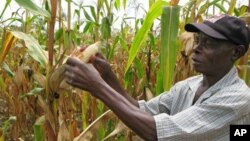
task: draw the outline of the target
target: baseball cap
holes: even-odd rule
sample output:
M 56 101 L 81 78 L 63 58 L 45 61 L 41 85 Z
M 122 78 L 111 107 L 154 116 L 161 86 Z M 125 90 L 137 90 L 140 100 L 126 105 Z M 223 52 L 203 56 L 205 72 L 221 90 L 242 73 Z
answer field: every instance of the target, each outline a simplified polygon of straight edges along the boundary
M 202 32 L 207 35 L 214 38 L 218 39 L 227 40 L 232 42 L 238 45 L 243 45 L 248 49 L 250 37 L 250 33 L 248 25 L 245 22 L 245 21 L 236 17 L 223 14 L 224 15 L 219 15 L 213 16 L 213 17 L 203 21 L 203 23 L 190 23 L 185 25 L 185 30 L 189 32 Z

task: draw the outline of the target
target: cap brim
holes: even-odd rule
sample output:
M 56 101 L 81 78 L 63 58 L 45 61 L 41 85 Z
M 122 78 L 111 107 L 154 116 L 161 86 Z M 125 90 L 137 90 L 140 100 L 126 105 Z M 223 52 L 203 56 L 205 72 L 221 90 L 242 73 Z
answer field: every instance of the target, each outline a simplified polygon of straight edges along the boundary
M 185 26 L 185 30 L 189 32 L 202 32 L 207 35 L 214 38 L 226 40 L 228 39 L 220 33 L 215 30 L 209 26 L 205 24 L 201 23 L 203 24 L 195 23 L 189 23 L 191 24 L 186 24 Z

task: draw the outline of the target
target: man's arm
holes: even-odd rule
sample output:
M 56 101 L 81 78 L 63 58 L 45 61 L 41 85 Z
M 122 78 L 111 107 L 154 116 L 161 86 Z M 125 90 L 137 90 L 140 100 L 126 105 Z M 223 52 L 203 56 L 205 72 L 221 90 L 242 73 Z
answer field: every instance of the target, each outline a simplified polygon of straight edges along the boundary
M 66 81 L 71 85 L 78 88 L 89 91 L 92 95 L 98 98 L 104 102 L 126 125 L 141 137 L 146 140 L 157 140 L 156 128 L 154 118 L 153 116 L 143 111 L 138 108 L 138 104 L 132 102 L 136 100 L 130 100 L 133 98 L 128 98 L 128 95 L 125 96 L 119 93 L 115 90 L 103 80 L 98 71 L 94 68 L 92 64 L 87 64 L 83 63 L 78 60 L 73 58 L 68 58 L 66 65 L 66 71 L 65 75 L 66 77 Z
M 111 87 L 104 83 L 99 84 L 103 88 L 99 89 L 96 89 L 96 91 L 92 93 L 98 93 L 98 98 L 104 102 L 119 118 L 121 120 L 131 129 L 141 137 L 146 140 L 157 140 L 156 129 L 155 122 L 153 116 L 141 110 L 130 102 L 125 97 L 121 95 L 116 91 L 111 88 Z
M 130 96 L 128 94 L 124 88 L 123 88 L 115 74 L 112 70 L 109 63 L 106 60 L 100 53 L 97 53 L 96 56 L 92 56 L 91 60 L 90 58 L 90 63 L 93 64 L 93 65 L 99 73 L 105 82 L 120 94 L 122 95 L 129 101 L 134 105 L 137 107 L 139 107 L 138 101 L 133 98 Z

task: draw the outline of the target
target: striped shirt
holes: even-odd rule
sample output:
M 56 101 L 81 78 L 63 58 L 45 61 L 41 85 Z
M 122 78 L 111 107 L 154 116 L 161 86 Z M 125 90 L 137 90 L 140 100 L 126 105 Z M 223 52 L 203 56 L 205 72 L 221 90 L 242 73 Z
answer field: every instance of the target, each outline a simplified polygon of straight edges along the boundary
M 165 140 L 172 141 L 218 141 L 229 141 L 230 125 L 246 124 L 250 124 L 250 88 L 246 85 L 244 81 L 239 78 L 236 68 L 234 66 L 226 75 L 202 94 L 197 101 L 193 104 L 195 93 L 201 84 L 203 77 L 202 75 L 192 77 L 177 83 L 167 92 L 165 92 L 147 102 L 143 100 L 139 101 L 139 105 L 141 109 L 153 115 L 155 120 L 158 140 L 161 141 Z

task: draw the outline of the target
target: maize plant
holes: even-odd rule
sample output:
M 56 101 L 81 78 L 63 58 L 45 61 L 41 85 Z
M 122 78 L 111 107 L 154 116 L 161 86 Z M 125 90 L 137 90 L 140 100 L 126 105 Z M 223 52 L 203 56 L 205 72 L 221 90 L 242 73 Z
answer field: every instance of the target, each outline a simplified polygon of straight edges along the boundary
M 239 17 L 250 23 L 249 5 L 239 3 L 235 0 L 192 0 L 188 1 L 183 0 L 150 0 L 141 2 L 130 0 L 99 0 L 91 2 L 72 0 L 6 0 L 2 2 L 3 7 L 0 11 L 0 141 L 11 140 L 46 141 L 117 140 L 142 140 L 138 136 L 126 127 L 103 103 L 86 92 L 71 87 L 65 82 L 63 74 L 65 70 L 64 64 L 68 56 L 79 58 L 82 62 L 88 62 L 90 56 L 99 52 L 105 56 L 120 82 L 131 96 L 135 98 L 148 100 L 171 87 L 175 83 L 195 74 L 191 64 L 190 57 L 194 46 L 193 35 L 184 31 L 184 25 L 189 22 L 201 22 L 209 16 L 220 13 L 225 13 Z M 236 64 L 240 74 L 250 87 L 250 51 Z M 135 15 L 131 16 L 127 13 L 134 10 Z M 149 4 L 147 8 L 142 6 L 145 2 Z M 138 18 L 138 13 L 143 14 L 142 18 Z M 14 11 L 9 13 L 10 7 Z M 184 1 L 184 5 L 178 4 Z M 17 4 L 17 8 L 12 7 Z

